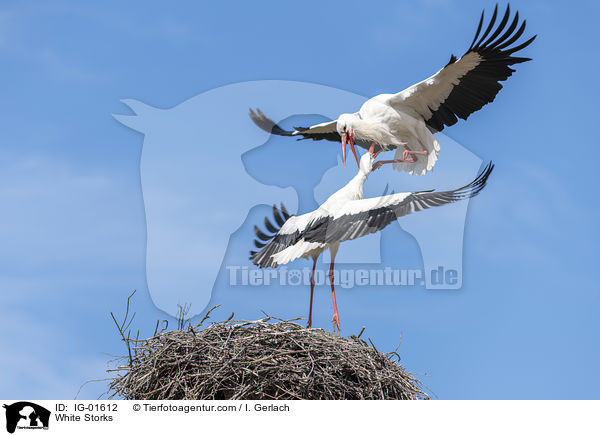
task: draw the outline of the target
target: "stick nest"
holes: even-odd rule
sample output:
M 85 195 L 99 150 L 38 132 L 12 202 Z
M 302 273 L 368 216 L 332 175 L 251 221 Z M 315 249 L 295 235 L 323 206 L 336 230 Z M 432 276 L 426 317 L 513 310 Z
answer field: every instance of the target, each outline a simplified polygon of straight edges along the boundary
M 281 400 L 298 399 L 429 399 L 428 395 L 423 392 L 421 383 L 399 366 L 399 355 L 395 352 L 383 354 L 355 335 L 345 338 L 320 329 L 307 329 L 289 319 L 272 322 L 270 317 L 256 321 L 232 321 L 214 322 L 202 329 L 201 324 L 176 331 L 160 332 L 148 339 L 132 339 L 123 335 L 130 355 L 119 359 L 119 365 L 111 371 L 118 371 L 118 376 L 113 378 L 109 386 L 110 397 L 139 400 L 221 399 L 277 399 Z

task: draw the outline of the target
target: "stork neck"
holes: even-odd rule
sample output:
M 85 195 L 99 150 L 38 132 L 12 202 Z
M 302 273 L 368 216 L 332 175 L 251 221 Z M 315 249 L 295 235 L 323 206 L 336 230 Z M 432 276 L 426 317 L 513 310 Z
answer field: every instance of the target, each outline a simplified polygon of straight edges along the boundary
M 359 170 L 358 172 L 348 184 L 349 186 L 360 187 L 364 184 L 369 175 L 370 174 L 362 170 Z
M 362 199 L 363 197 L 363 185 L 366 180 L 369 174 L 359 169 L 359 172 L 344 186 L 329 197 L 328 200 L 320 207 L 325 207 L 326 211 L 329 206 L 327 206 L 328 204 L 335 203 L 339 201 L 344 201 Z

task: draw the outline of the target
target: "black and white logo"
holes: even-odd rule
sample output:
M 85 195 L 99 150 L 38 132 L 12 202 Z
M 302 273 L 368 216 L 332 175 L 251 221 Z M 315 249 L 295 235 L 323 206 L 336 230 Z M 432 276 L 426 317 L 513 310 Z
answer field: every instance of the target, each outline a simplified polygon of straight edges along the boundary
M 49 421 L 51 413 L 48 409 L 31 402 L 22 401 L 7 405 L 2 405 L 6 410 L 6 428 L 9 433 L 14 433 L 16 429 L 48 429 Z

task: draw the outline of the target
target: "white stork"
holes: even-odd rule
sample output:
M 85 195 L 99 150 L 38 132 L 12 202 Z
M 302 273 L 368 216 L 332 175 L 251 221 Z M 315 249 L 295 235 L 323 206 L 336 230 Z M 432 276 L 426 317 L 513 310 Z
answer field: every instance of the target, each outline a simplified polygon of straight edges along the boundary
M 360 160 L 358 173 L 349 183 L 329 197 L 319 208 L 311 212 L 296 216 L 290 216 L 282 203 L 280 211 L 273 205 L 273 214 L 277 226 L 273 225 L 266 216 L 264 223 L 271 235 L 264 234 L 256 225 L 254 229 L 258 239 L 253 242 L 260 252 L 250 251 L 252 262 L 260 267 L 276 267 L 299 258 L 312 258 L 313 262 L 312 268 L 309 313 L 307 328 L 312 326 L 312 306 L 314 286 L 314 275 L 317 259 L 322 252 L 329 249 L 331 256 L 329 275 L 333 300 L 334 312 L 332 321 L 339 332 L 340 325 L 334 286 L 334 260 L 341 242 L 358 238 L 381 230 L 399 217 L 434 206 L 439 206 L 475 196 L 482 190 L 493 168 L 491 163 L 482 171 L 474 181 L 459 189 L 439 192 L 427 191 L 401 193 L 363 199 L 363 185 L 371 172 L 386 163 L 395 163 L 394 160 L 373 162 L 379 152 L 374 153 L 374 144 Z
M 440 145 L 433 134 L 457 122 L 457 117 L 466 120 L 468 116 L 493 100 L 502 87 L 500 82 L 506 80 L 515 70 L 509 67 L 532 59 L 511 56 L 516 52 L 526 47 L 534 40 L 535 36 L 518 45 L 514 45 L 524 32 L 526 20 L 519 25 L 518 11 L 509 26 L 510 10 L 509 5 L 499 24 L 494 28 L 498 14 L 497 4 L 487 29 L 481 34 L 484 16 L 483 11 L 473 42 L 465 54 L 457 59 L 453 54 L 448 64 L 432 76 L 396 94 L 380 94 L 366 101 L 357 113 L 340 115 L 336 120 L 307 127 L 295 127 L 295 131 L 286 131 L 267 117 L 258 109 L 254 111 L 250 108 L 250 117 L 258 127 L 268 132 L 282 136 L 297 136 L 301 139 L 325 140 L 341 142 L 344 165 L 346 164 L 346 142 L 348 142 L 358 165 L 358 158 L 354 148 L 355 144 L 367 149 L 374 142 L 376 151 L 396 149 L 394 168 L 412 174 L 422 175 L 433 168 L 439 155 Z

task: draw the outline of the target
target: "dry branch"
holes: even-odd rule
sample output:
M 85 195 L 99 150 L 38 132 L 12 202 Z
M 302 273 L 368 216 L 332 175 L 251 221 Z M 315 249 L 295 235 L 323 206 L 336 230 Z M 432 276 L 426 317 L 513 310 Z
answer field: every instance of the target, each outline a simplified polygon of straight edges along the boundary
M 231 316 L 227 321 L 215 322 L 204 329 L 201 324 L 174 331 L 159 332 L 149 339 L 131 339 L 123 335 L 123 325 L 116 323 L 128 349 L 128 354 L 119 360 L 120 365 L 110 371 L 118 371 L 109 388 L 110 396 L 139 400 L 192 399 L 429 399 L 428 395 L 423 392 L 421 383 L 405 371 L 398 363 L 397 352 L 383 354 L 356 336 L 344 338 L 320 329 L 307 329 L 289 320 L 271 322 L 269 317 L 255 321 L 233 321 Z

